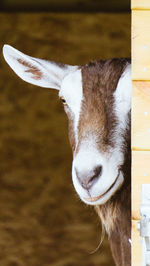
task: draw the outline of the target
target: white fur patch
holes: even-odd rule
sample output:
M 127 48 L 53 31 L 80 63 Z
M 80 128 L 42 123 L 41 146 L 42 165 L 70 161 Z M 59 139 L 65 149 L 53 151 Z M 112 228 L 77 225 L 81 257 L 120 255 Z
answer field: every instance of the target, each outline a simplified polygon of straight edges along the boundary
M 131 108 L 131 94 L 132 90 L 131 73 L 131 65 L 128 65 L 124 72 L 119 80 L 116 90 L 114 94 L 115 102 L 115 112 L 117 117 L 119 121 L 119 125 L 120 129 L 125 129 L 127 124 L 127 115 Z
M 61 88 L 59 94 L 59 96 L 64 98 L 65 99 L 68 106 L 72 112 L 74 117 L 74 129 L 76 141 L 77 144 L 78 138 L 78 125 L 80 114 L 81 108 L 81 104 L 83 97 L 82 80 L 81 69 L 79 69 L 75 71 L 66 75 L 62 82 Z

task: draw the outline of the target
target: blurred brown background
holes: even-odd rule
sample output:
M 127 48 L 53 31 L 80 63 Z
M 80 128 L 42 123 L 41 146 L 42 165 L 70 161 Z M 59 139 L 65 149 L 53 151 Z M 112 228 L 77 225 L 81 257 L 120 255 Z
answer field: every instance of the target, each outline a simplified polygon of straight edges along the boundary
M 1 53 L 0 58 L 0 174 L 0 266 L 103 266 L 114 265 L 110 254 L 108 240 L 104 240 L 99 250 L 93 254 L 89 254 L 97 247 L 101 238 L 101 226 L 93 208 L 81 203 L 72 186 L 71 173 L 71 167 L 72 155 L 67 136 L 67 119 L 64 113 L 56 91 L 33 86 L 22 81 L 13 73 L 5 62 Z M 108 12 L 100 5 L 97 13 L 77 13 L 71 12 L 63 13 L 57 8 L 58 13 L 46 12 L 37 12 L 29 13 L 17 12 L 0 12 L 0 50 L 5 42 L 28 54 L 37 57 L 45 58 L 70 64 L 83 64 L 92 59 L 116 57 L 130 57 L 130 14 L 117 11 L 117 13 Z M 0 10 L 10 11 L 11 1 L 2 1 Z M 23 11 L 16 3 L 11 9 Z M 25 1 L 26 6 L 30 5 L 30 1 Z M 123 8 L 127 1 L 122 1 Z M 49 0 L 43 2 L 43 9 L 45 4 Z M 120 0 L 117 5 L 122 5 Z M 129 6 L 123 10 L 127 11 Z
M 17 11 L 15 10 L 21 11 L 25 11 L 25 10 L 30 12 L 33 11 L 55 11 L 59 12 L 66 11 L 75 11 L 79 12 L 81 11 L 85 12 L 98 11 L 103 12 L 101 11 L 110 12 L 129 12 L 130 10 L 130 0 L 104 0 L 106 1 L 98 0 L 20 0 L 1 0 L 0 9 L 2 10 Z

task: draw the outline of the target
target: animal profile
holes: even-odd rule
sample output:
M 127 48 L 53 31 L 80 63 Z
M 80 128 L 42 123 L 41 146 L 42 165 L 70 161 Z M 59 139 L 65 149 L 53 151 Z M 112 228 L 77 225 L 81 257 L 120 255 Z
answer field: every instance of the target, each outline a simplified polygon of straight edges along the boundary
M 131 71 L 130 60 L 124 58 L 104 60 L 98 60 L 82 66 L 73 66 L 36 58 L 24 54 L 9 45 L 5 45 L 3 49 L 4 58 L 9 65 L 17 75 L 25 81 L 35 85 L 58 90 L 62 102 L 69 121 L 69 138 L 73 153 L 72 170 L 72 178 L 75 189 L 81 200 L 86 204 L 94 206 L 107 232 L 113 256 L 117 266 L 131 266 L 130 247 L 130 242 L 131 226 L 130 222 L 131 206 L 131 168 L 130 129 L 131 93 Z

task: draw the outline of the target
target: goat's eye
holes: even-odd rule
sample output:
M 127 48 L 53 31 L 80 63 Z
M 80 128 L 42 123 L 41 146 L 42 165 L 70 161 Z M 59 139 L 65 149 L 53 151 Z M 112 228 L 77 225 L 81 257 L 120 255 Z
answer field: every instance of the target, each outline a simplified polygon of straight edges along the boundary
M 66 100 L 62 97 L 61 96 L 61 100 L 64 105 L 66 105 Z

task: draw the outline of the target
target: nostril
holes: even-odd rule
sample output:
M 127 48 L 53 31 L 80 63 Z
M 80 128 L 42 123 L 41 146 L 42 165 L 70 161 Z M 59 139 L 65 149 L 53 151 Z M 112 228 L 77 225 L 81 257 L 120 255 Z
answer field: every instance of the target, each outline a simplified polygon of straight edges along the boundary
M 93 175 L 89 178 L 88 182 L 90 186 L 91 185 L 92 186 L 96 181 L 97 183 L 97 181 L 102 174 L 102 166 L 100 165 L 96 167 L 95 168 L 93 171 Z
M 100 165 L 98 166 L 94 169 L 94 173 L 95 177 L 103 175 L 102 174 L 102 166 Z
M 93 169 L 87 172 L 88 171 L 79 171 L 75 168 L 76 175 L 79 181 L 83 188 L 87 189 L 87 190 L 91 188 L 97 181 L 102 174 L 102 167 L 103 166 L 99 165 L 97 166 Z

